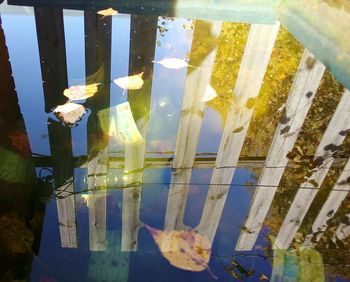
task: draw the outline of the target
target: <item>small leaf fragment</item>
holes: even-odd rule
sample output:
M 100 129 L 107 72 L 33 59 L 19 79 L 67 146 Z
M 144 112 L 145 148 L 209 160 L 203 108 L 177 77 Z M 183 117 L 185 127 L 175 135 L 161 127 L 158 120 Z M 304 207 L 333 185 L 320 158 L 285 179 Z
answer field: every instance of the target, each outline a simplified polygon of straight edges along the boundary
M 288 133 L 291 127 L 289 126 L 285 126 L 287 127 L 282 128 L 280 132 L 280 135 L 287 133 Z
M 314 186 L 316 189 L 318 187 L 318 183 L 313 179 L 308 181 L 308 182 Z
M 255 105 L 256 101 L 256 98 L 249 98 L 246 102 L 246 106 L 248 109 L 252 109 Z
M 262 274 L 259 278 L 259 280 L 268 280 L 269 279 L 266 275 Z
M 241 132 L 244 128 L 244 126 L 240 126 L 242 127 L 239 127 L 232 131 L 232 133 L 236 133 Z
M 280 121 L 278 121 L 282 124 L 287 124 L 290 120 L 289 116 L 288 118 L 286 112 L 286 108 L 283 108 L 282 112 L 281 113 Z
M 330 151 L 335 152 L 341 149 L 341 145 L 336 145 L 331 143 L 331 144 L 326 145 L 324 148 L 325 151 L 329 150 Z
M 331 210 L 327 213 L 327 217 L 331 217 L 334 213 L 334 210 L 333 209 Z
M 308 98 L 312 98 L 311 97 L 313 94 L 314 93 L 310 91 L 306 93 L 306 97 Z
M 101 15 L 105 17 L 108 16 L 113 16 L 118 14 L 118 11 L 113 9 L 114 8 L 110 8 L 102 10 L 101 10 L 96 13 L 99 15 Z
M 344 136 L 345 136 L 350 133 L 350 129 L 346 129 L 348 130 L 343 130 L 339 132 L 339 135 Z
M 316 58 L 310 56 L 310 57 L 307 58 L 306 62 L 306 66 L 308 70 L 311 70 L 314 66 L 317 60 L 316 59 Z

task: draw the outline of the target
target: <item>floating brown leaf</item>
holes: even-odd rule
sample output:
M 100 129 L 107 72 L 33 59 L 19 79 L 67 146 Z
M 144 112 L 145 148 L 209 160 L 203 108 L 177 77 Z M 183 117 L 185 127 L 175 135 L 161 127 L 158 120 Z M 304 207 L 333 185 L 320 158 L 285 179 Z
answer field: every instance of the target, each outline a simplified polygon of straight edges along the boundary
M 192 230 L 178 231 L 162 231 L 146 225 L 162 254 L 169 262 L 172 265 L 178 268 L 190 271 L 202 271 L 206 269 L 210 271 L 208 265 L 211 253 L 211 243 L 207 238 Z
M 101 10 L 96 13 L 103 16 L 105 17 L 108 16 L 113 16 L 118 14 L 118 11 L 113 9 L 114 8 L 110 8 L 102 10 Z
M 64 90 L 63 94 L 72 101 L 81 100 L 86 99 L 95 95 L 98 90 L 98 85 L 101 83 L 92 83 L 94 84 L 84 85 L 80 85 L 72 86 L 69 88 Z
M 143 76 L 143 72 L 140 73 L 135 75 L 124 77 L 118 78 L 114 80 L 114 83 L 124 90 L 137 90 L 141 88 L 143 86 L 144 82 L 142 76 Z

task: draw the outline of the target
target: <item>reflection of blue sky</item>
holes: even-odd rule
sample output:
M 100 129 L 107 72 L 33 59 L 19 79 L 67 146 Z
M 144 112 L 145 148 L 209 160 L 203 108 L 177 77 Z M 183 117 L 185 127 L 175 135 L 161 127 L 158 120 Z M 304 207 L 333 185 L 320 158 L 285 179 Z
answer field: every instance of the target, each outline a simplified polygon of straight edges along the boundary
M 176 70 L 167 69 L 158 64 L 154 64 L 154 71 L 152 89 L 150 125 L 148 130 L 147 145 L 147 151 L 174 151 L 179 118 L 181 110 L 182 100 L 186 78 L 187 68 Z M 189 22 L 185 19 L 178 19 L 175 21 L 166 20 L 168 30 L 162 38 L 158 30 L 157 37 L 161 45 L 156 47 L 155 58 L 155 62 L 167 58 L 186 58 L 191 48 L 191 39 L 186 31 L 182 27 L 184 23 Z M 164 20 L 160 19 L 159 24 Z
M 209 107 L 206 107 L 205 111 L 201 130 L 198 143 L 197 150 L 198 153 L 215 153 L 218 151 L 220 144 L 223 128 L 222 121 L 219 113 Z
M 110 96 L 110 105 L 114 106 L 124 102 L 127 100 L 127 95 L 123 95 L 123 90 L 112 81 L 117 78 L 122 77 L 128 76 L 129 62 L 129 49 L 130 27 L 130 15 L 118 15 L 112 18 L 112 37 L 111 42 L 112 46 L 111 55 L 111 73 Z M 110 138 L 109 147 L 110 152 L 123 150 L 124 146 L 115 142 L 112 137 Z
M 26 127 L 28 134 L 32 152 L 46 155 L 50 154 L 47 124 L 47 115 L 45 111 L 44 105 L 40 63 L 37 40 L 35 21 L 33 16 L 21 15 L 2 15 L 3 27 L 5 32 L 6 42 L 9 52 L 12 69 L 20 106 L 25 122 Z M 17 43 L 20 38 L 20 44 Z
M 50 151 L 48 139 L 47 120 L 48 116 L 44 110 L 43 90 L 41 82 L 41 73 L 34 16 L 3 15 L 3 22 L 12 68 L 21 108 L 25 121 L 33 153 L 48 155 Z M 158 64 L 154 64 L 154 73 L 152 89 L 151 109 L 147 143 L 147 151 L 174 151 L 183 95 L 187 72 L 186 68 L 178 70 L 167 69 Z M 82 11 L 76 11 L 64 10 L 65 38 L 68 82 L 68 86 L 85 83 L 85 66 L 84 19 Z M 111 81 L 111 89 L 110 102 L 112 107 L 127 100 L 127 95 L 123 95 L 123 90 L 113 83 L 113 79 L 128 75 L 130 16 L 124 15 L 118 15 L 112 19 Z M 174 57 L 179 58 L 186 58 L 190 52 L 192 35 L 190 31 L 184 29 L 182 24 L 190 22 L 185 19 L 179 19 L 174 21 L 166 20 L 168 30 L 162 38 L 158 31 L 157 38 L 161 44 L 156 46 L 155 55 L 156 61 L 166 58 Z M 221 133 L 216 130 L 218 114 L 208 108 L 205 113 L 198 149 L 199 152 L 212 152 L 216 150 L 220 141 Z M 73 155 L 87 155 L 87 126 L 88 115 L 85 115 L 76 127 L 72 128 Z M 110 140 L 110 151 L 123 150 L 123 146 Z M 17 44 L 18 37 L 22 39 L 21 44 Z
M 66 57 L 67 65 L 68 87 L 75 85 L 85 85 L 85 59 L 84 26 L 84 19 L 82 11 L 69 11 L 70 13 L 68 16 L 67 10 L 64 10 L 64 29 L 65 35 Z M 86 127 L 88 118 L 88 115 L 85 115 L 78 125 L 71 130 L 73 147 L 72 147 L 74 156 L 87 154 L 87 131 Z
M 180 270 L 170 265 L 161 255 L 149 233 L 145 228 L 141 229 L 139 233 L 138 251 L 129 253 L 130 257 L 129 269 L 124 270 L 111 266 L 112 261 L 119 261 L 127 254 L 120 251 L 122 190 L 110 190 L 107 197 L 107 224 L 108 250 L 104 252 L 89 252 L 88 209 L 82 202 L 80 196 L 76 197 L 78 239 L 79 243 L 78 249 L 61 249 L 56 205 L 54 200 L 47 203 L 39 256 L 40 262 L 34 259 L 31 281 L 39 281 L 40 277 L 54 278 L 58 281 L 94 281 L 89 278 L 91 269 L 100 266 L 108 270 L 99 272 L 101 281 L 117 281 L 110 277 L 118 271 L 129 271 L 129 281 L 170 281 L 212 281 L 212 278 L 207 271 L 195 273 Z M 252 195 L 251 191 L 242 186 L 232 186 L 229 192 L 215 239 L 212 252 L 224 256 L 234 254 L 234 248 Z M 145 169 L 144 180 L 147 184 L 143 188 L 140 215 L 141 221 L 159 229 L 163 228 L 168 196 L 169 186 L 161 183 L 169 183 L 171 176 L 171 169 Z M 185 223 L 193 228 L 199 223 L 209 185 L 196 185 L 195 183 L 206 183 L 210 181 L 212 169 L 194 169 L 191 181 L 194 184 L 189 187 L 189 196 L 186 204 Z M 245 258 L 237 255 L 236 259 L 248 269 L 253 268 L 258 274 L 249 281 L 256 281 L 261 273 L 270 276 L 271 267 L 269 262 L 260 258 Z M 213 256 L 210 262 L 211 270 L 222 279 L 230 279 L 230 274 L 223 269 L 223 264 Z M 251 173 L 245 169 L 237 169 L 233 183 L 238 184 L 243 184 L 247 181 L 251 181 Z M 75 186 L 76 190 L 84 189 L 85 185 L 82 180 L 86 173 L 86 169 L 75 169 Z M 121 179 L 121 170 L 110 170 L 109 175 L 110 179 L 116 176 Z M 263 240 L 259 240 L 258 245 L 267 245 Z M 160 280 L 152 280 L 156 272 Z

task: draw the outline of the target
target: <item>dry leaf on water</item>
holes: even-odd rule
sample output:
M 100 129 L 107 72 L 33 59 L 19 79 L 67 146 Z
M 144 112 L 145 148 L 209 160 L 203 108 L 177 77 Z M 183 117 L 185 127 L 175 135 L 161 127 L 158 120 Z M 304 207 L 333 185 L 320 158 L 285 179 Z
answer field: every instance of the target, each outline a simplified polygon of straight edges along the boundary
M 102 10 L 101 10 L 96 13 L 99 15 L 101 15 L 105 17 L 108 16 L 113 16 L 118 14 L 118 11 L 113 9 L 114 8 L 110 8 Z
M 266 275 L 262 274 L 259 278 L 259 280 L 268 280 L 269 279 Z
M 202 98 L 201 97 L 201 102 L 205 103 L 210 101 L 216 98 L 217 96 L 217 94 L 214 88 L 209 84 L 206 87 L 205 92 Z
M 97 93 L 98 89 L 98 85 L 101 83 L 92 83 L 94 84 L 84 85 L 80 85 L 72 86 L 69 88 L 64 90 L 63 94 L 72 101 L 81 100 L 86 99 L 93 96 Z
M 154 63 L 156 63 L 160 64 L 165 67 L 169 69 L 180 69 L 186 67 L 190 66 L 189 65 L 184 59 L 174 58 L 165 58 L 165 59 L 158 61 L 154 61 Z
M 121 88 L 125 90 L 136 90 L 140 89 L 143 85 L 144 82 L 142 76 L 143 76 L 143 72 L 140 73 L 132 76 L 123 77 L 115 79 L 114 82 L 117 85 Z
M 207 269 L 214 278 L 216 278 L 211 272 L 208 266 L 211 253 L 211 244 L 208 239 L 197 232 L 192 230 L 178 231 L 162 231 L 151 227 L 147 225 L 145 225 L 150 232 L 161 252 L 164 257 L 168 260 L 170 264 L 178 268 L 190 271 L 194 271 L 198 272 Z
M 84 106 L 79 104 L 71 103 L 66 103 L 66 104 L 58 106 L 53 111 L 56 116 L 64 122 L 68 124 L 72 125 L 82 118 L 86 111 Z

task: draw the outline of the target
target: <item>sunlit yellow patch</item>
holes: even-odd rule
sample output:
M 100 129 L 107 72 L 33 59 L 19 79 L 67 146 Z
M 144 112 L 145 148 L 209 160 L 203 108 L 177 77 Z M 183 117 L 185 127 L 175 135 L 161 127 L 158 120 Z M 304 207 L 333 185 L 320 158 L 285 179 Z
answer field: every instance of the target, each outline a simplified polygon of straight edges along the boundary
M 87 194 L 82 194 L 81 197 L 83 201 L 83 203 L 87 205 L 88 207 L 88 203 L 89 195 Z
M 132 114 L 130 107 L 129 102 L 126 102 L 105 110 L 100 111 L 98 114 L 101 127 L 104 133 L 114 138 L 118 141 L 124 144 L 129 144 L 145 142 L 137 127 Z

